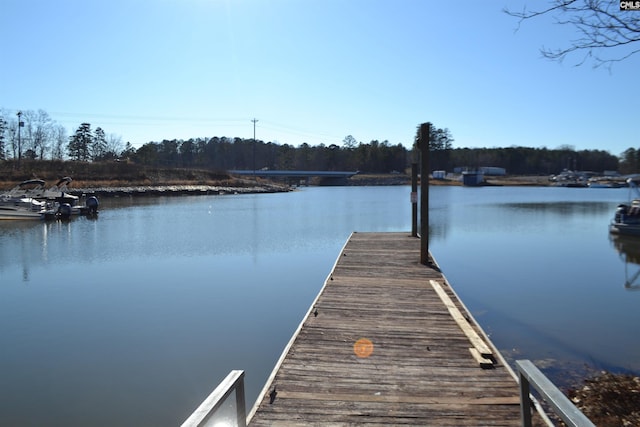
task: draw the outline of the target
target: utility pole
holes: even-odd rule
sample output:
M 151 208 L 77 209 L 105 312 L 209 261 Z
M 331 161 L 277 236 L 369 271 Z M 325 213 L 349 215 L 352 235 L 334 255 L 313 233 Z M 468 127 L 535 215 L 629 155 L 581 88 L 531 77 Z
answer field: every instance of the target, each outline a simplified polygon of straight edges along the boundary
M 17 112 L 18 120 L 18 169 L 20 169 L 21 161 L 21 129 L 24 125 L 24 122 L 21 121 L 22 112 L 20 111 Z
M 254 178 L 255 180 L 256 172 L 256 165 L 255 161 L 256 151 L 256 134 L 255 136 L 256 130 L 256 122 L 258 122 L 258 120 L 254 118 L 254 119 L 250 120 L 253 122 L 253 172 Z

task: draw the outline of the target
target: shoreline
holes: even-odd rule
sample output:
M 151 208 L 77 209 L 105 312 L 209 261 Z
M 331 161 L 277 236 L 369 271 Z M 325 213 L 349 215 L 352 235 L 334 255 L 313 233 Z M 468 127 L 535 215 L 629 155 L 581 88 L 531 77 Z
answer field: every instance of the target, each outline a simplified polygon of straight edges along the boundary
M 486 176 L 484 183 L 478 185 L 479 187 L 486 186 L 550 186 L 553 184 L 546 175 L 506 175 L 504 176 Z M 411 176 L 402 174 L 358 174 L 349 179 L 347 185 L 353 186 L 356 185 L 411 185 Z M 461 177 L 454 179 L 441 179 L 429 178 L 429 186 L 463 186 Z
M 143 197 L 166 196 L 197 195 L 217 195 L 240 194 L 257 194 L 286 192 L 291 191 L 290 187 L 280 185 L 268 184 L 260 184 L 252 186 L 237 187 L 233 186 L 203 185 L 151 185 L 137 186 L 93 187 L 71 188 L 67 189 L 67 193 L 79 196 L 84 195 L 94 195 L 102 197 L 132 197 L 136 196 Z
M 276 193 L 295 191 L 300 185 L 262 179 L 252 180 L 230 176 L 226 176 L 222 179 L 209 179 L 199 176 L 194 179 L 179 177 L 163 176 L 153 180 L 147 179 L 139 180 L 133 179 L 128 182 L 124 179 L 117 180 L 83 179 L 73 180 L 70 187 L 65 188 L 64 192 L 75 196 L 122 197 L 143 197 L 166 196 L 197 195 L 259 194 Z M 550 180 L 548 176 L 532 175 L 522 176 L 485 176 L 485 181 L 473 187 L 507 187 L 511 186 L 528 187 L 551 187 L 559 185 Z M 411 175 L 397 174 L 358 174 L 345 181 L 341 186 L 384 186 L 411 185 Z M 462 180 L 455 178 L 429 179 L 429 186 L 463 186 Z M 0 193 L 11 190 L 20 182 L 0 181 Z M 310 186 L 318 186 L 318 182 L 312 182 Z
M 95 195 L 101 197 L 139 197 L 197 195 L 260 194 L 289 192 L 294 191 L 302 185 L 263 179 L 248 179 L 228 175 L 206 176 L 199 174 L 170 173 L 166 172 L 153 177 L 143 176 L 141 180 L 134 177 L 117 179 L 81 178 L 72 181 L 70 186 L 63 189 L 65 193 L 77 196 Z M 505 186 L 548 187 L 560 186 L 545 175 L 506 175 L 504 176 L 486 176 L 484 182 L 471 187 L 501 187 Z M 339 185 L 342 186 L 391 186 L 404 185 L 408 186 L 412 184 L 410 175 L 397 173 L 381 174 L 362 174 L 355 175 Z M 463 186 L 461 178 L 453 175 L 448 178 L 429 178 L 429 186 Z M 22 181 L 11 181 L 0 178 L 0 193 L 11 190 Z M 59 180 L 50 174 L 45 178 L 26 178 L 29 179 L 42 179 L 50 183 Z M 311 186 L 320 186 L 319 181 L 312 181 Z M 46 174 L 33 173 L 32 177 Z M 54 174 L 59 177 L 65 174 Z
M 75 188 L 68 188 L 68 193 L 76 195 L 90 194 L 107 197 L 134 196 L 157 196 L 251 194 L 276 193 L 293 191 L 297 186 L 268 181 L 249 181 L 243 180 L 238 186 L 230 185 L 228 181 L 221 185 L 213 183 L 203 184 L 199 183 L 187 184 L 182 181 L 178 184 L 168 183 L 164 184 L 122 185 L 109 185 L 91 186 L 89 181 L 83 181 L 83 186 Z M 372 186 L 411 185 L 411 176 L 391 174 L 386 175 L 378 174 L 373 175 L 361 174 L 348 180 L 345 186 Z M 490 177 L 482 186 L 549 186 L 550 184 L 547 177 L 535 176 L 514 176 L 512 177 Z M 429 179 L 429 186 L 462 186 L 462 182 L 458 180 L 444 179 Z

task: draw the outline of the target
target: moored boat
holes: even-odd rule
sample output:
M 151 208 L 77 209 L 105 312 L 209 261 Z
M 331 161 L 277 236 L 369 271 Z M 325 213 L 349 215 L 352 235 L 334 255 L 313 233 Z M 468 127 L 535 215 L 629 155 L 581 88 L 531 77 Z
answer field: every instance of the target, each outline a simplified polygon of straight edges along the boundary
M 33 196 L 37 199 L 48 202 L 52 211 L 49 216 L 68 217 L 74 215 L 93 215 L 97 214 L 98 206 L 98 199 L 94 196 L 90 196 L 82 203 L 80 197 L 70 194 L 67 187 L 72 180 L 70 177 L 63 177 L 51 188 L 41 191 L 41 193 Z
M 610 233 L 615 234 L 634 236 L 640 236 L 640 198 L 634 198 L 627 204 L 619 204 L 616 209 L 614 216 L 609 226 Z M 633 179 L 628 179 L 627 182 L 630 188 L 636 191 L 636 193 L 640 194 L 637 186 Z
M 5 193 L 0 194 L 0 219 L 53 219 L 68 218 L 75 215 L 97 215 L 98 209 L 98 199 L 94 196 L 87 197 L 83 204 L 80 197 L 68 193 L 67 184 L 73 180 L 69 177 L 61 178 L 52 188 L 46 189 L 44 181 L 37 179 L 24 181 Z
M 618 179 L 598 177 L 596 178 L 589 178 L 588 183 L 589 188 L 620 188 L 626 185 L 626 183 Z
M 0 220 L 40 219 L 44 219 L 49 207 L 47 202 L 38 200 L 32 196 L 42 190 L 45 182 L 41 180 L 28 180 L 22 182 L 12 189 L 4 193 L 0 194 Z
M 610 233 L 615 234 L 631 236 L 640 236 L 640 223 L 629 223 L 628 221 L 620 222 L 612 221 L 609 227 Z
M 23 198 L 25 199 L 14 200 L 7 204 L 4 200 L 0 202 L 0 220 L 10 220 L 33 219 L 43 219 L 47 212 L 45 204 L 29 198 Z

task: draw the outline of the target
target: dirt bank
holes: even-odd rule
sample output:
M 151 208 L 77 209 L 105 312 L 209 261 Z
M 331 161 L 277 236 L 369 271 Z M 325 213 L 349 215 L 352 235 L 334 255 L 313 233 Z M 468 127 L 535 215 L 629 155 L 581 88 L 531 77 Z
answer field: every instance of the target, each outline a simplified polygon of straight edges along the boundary
M 24 160 L 18 165 L 17 161 L 9 160 L 0 162 L 0 190 L 6 190 L 27 179 L 41 179 L 52 185 L 59 179 L 65 176 L 73 178 L 72 188 L 85 190 L 96 189 L 106 193 L 110 192 L 104 189 L 121 189 L 132 188 L 130 192 L 141 193 L 142 189 L 170 192 L 177 188 L 181 191 L 193 192 L 220 191 L 227 192 L 231 189 L 238 189 L 243 192 L 259 189 L 263 191 L 286 191 L 286 185 L 261 179 L 255 180 L 231 176 L 225 171 L 206 170 L 182 168 L 169 168 L 142 166 L 126 162 L 84 162 L 33 160 Z M 381 174 L 372 174 L 360 173 L 349 179 L 346 185 L 411 185 L 411 176 L 403 173 Z M 485 177 L 486 185 L 549 185 L 547 176 L 505 176 L 503 177 Z M 442 180 L 430 179 L 430 185 L 461 185 L 460 179 L 448 179 Z
M 22 161 L 19 168 L 15 161 L 0 162 L 0 190 L 7 190 L 28 179 L 42 179 L 50 186 L 54 185 L 61 177 L 70 176 L 73 180 L 69 187 L 70 193 L 91 193 L 105 196 L 126 194 L 131 195 L 210 194 L 281 192 L 290 190 L 289 186 L 260 179 L 255 180 L 231 176 L 226 171 L 220 171 L 174 168 L 157 168 L 141 166 L 124 162 L 110 162 L 98 163 L 58 161 Z

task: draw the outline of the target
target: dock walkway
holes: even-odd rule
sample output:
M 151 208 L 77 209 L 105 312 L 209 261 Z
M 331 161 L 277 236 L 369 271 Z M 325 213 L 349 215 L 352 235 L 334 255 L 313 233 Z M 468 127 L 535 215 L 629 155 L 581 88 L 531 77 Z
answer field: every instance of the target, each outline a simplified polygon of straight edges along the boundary
M 460 302 L 437 267 L 428 267 L 419 263 L 420 240 L 405 233 L 354 233 L 345 246 L 329 278 L 285 351 L 248 418 L 249 426 L 275 426 L 343 425 L 520 426 L 519 390 L 517 382 L 509 368 Z

